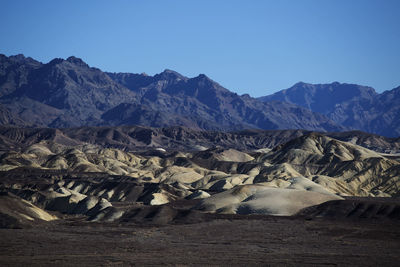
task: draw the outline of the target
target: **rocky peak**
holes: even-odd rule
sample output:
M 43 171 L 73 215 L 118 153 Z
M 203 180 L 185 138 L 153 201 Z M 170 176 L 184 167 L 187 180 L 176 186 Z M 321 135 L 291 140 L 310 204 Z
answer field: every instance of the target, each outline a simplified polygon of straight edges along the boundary
M 61 63 L 64 62 L 64 59 L 60 58 L 55 58 L 49 62 L 48 65 L 56 65 Z
M 175 71 L 169 69 L 165 69 L 164 71 L 160 73 L 155 75 L 154 78 L 158 79 L 159 80 L 187 80 L 188 78 Z
M 87 64 L 81 59 L 73 56 L 69 56 L 71 57 L 68 57 L 66 61 L 78 66 L 85 67 L 89 67 L 88 64 Z
M 16 54 L 18 55 L 10 56 L 9 58 L 14 61 L 22 61 L 26 59 L 26 57 L 22 54 Z
M 35 60 L 30 57 L 26 57 L 22 54 L 20 54 L 12 56 L 7 57 L 6 55 L 2 54 L 0 54 L 0 62 L 4 63 L 7 62 L 11 63 L 12 64 L 22 65 L 26 64 L 33 67 L 42 65 L 41 64 L 41 63 Z

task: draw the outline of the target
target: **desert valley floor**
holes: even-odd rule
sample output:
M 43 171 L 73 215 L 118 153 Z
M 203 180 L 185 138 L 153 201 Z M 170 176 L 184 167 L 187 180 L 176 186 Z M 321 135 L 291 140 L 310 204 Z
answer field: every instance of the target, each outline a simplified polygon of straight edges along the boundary
M 174 266 L 197 265 L 220 265 L 345 266 L 397 266 L 400 261 L 400 206 L 399 193 L 400 181 L 399 140 L 356 132 L 333 134 L 302 131 L 258 131 L 235 133 L 197 132 L 182 128 L 160 130 L 140 127 L 59 129 L 28 129 L 2 127 L 0 131 L 0 266 L 52 266 L 167 265 Z
M 89 223 L 77 218 L 38 225 L 32 228 L 24 229 L 0 230 L 2 238 L 0 254 L 0 265 L 5 266 L 127 266 L 131 265 L 142 266 L 151 265 L 184 266 L 188 265 L 207 266 L 245 265 L 312 266 L 397 266 L 400 260 L 399 251 L 400 228 L 398 221 L 362 219 L 350 220 L 331 220 L 264 216 L 256 217 L 219 215 L 207 220 L 190 223 L 181 223 L 162 225 L 156 225 L 149 223 Z

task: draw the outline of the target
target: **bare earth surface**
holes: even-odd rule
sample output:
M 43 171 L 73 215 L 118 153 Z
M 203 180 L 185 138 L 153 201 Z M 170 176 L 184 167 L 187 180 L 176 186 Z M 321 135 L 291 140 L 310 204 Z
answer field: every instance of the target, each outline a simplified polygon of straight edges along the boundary
M 150 138 L 147 151 L 131 151 L 105 144 L 74 142 L 67 138 L 55 137 L 49 132 L 50 139 L 40 141 L 30 132 L 9 130 L 7 137 L 0 140 L 8 148 L 0 153 L 0 266 L 186 266 L 372 266 L 400 266 L 400 158 L 392 152 L 398 149 L 388 143 L 377 151 L 358 145 L 355 139 L 344 141 L 317 133 L 310 133 L 295 137 L 274 147 L 263 146 L 248 150 L 238 150 L 228 147 L 193 147 L 189 150 L 173 151 L 160 146 L 159 137 Z M 30 139 L 24 147 L 13 147 L 11 140 L 21 140 Z M 99 136 L 121 136 L 108 130 Z M 211 138 L 216 142 L 225 139 L 214 133 Z
M 252 265 L 313 266 L 398 266 L 400 259 L 400 225 L 398 220 L 377 220 L 367 219 L 349 220 L 315 219 L 307 220 L 303 218 L 288 217 L 223 215 L 209 215 L 215 217 L 195 224 L 172 224 L 161 226 L 145 224 L 87 223 L 78 218 L 43 223 L 27 229 L 0 229 L 0 266 L 93 266 L 160 265 L 175 266 L 196 265 L 201 266 L 220 265 L 232 265 L 236 266 Z

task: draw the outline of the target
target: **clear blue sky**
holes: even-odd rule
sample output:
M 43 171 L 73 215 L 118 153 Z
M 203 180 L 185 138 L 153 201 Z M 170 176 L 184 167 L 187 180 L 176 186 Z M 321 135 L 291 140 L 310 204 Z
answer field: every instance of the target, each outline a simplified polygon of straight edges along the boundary
M 22 53 L 45 63 L 56 57 L 66 58 L 71 55 L 80 57 L 89 64 L 106 71 L 156 74 L 167 68 L 175 70 L 189 77 L 204 73 L 225 87 L 240 94 L 247 93 L 253 96 L 262 96 L 291 86 L 298 81 L 314 83 L 345 82 L 372 86 L 379 92 L 400 86 L 400 0 L 296 0 L 256 1 L 188 0 L 94 1 L 84 0 L 78 1 L 0 0 L 0 53 L 11 55 Z

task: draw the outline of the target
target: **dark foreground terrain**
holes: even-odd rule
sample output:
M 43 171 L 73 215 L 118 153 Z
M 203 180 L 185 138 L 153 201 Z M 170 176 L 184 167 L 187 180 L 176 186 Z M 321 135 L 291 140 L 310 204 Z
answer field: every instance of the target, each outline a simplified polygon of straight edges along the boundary
M 400 259 L 400 225 L 398 220 L 348 219 L 227 215 L 207 215 L 196 223 L 174 223 L 163 225 L 157 225 L 145 223 L 103 223 L 87 222 L 78 217 L 38 224 L 24 229 L 0 229 L 0 266 L 42 266 L 46 265 L 57 266 L 86 266 L 165 265 L 174 266 L 197 265 L 201 266 L 216 265 L 264 265 L 303 266 L 398 266 Z

